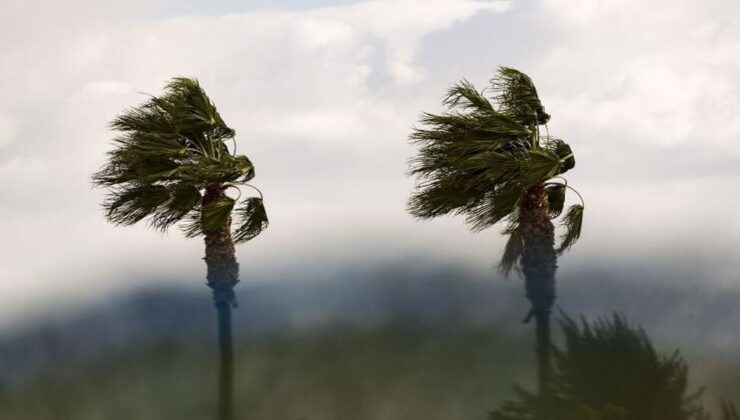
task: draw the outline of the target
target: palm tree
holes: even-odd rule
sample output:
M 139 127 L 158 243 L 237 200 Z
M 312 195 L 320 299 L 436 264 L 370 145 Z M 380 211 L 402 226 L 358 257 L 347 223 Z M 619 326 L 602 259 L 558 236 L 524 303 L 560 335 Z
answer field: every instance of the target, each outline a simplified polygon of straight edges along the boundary
M 620 313 L 591 322 L 582 317 L 580 324 L 563 314 L 559 323 L 564 333 L 564 348 L 555 352 L 555 371 L 552 382 L 552 395 L 547 399 L 542 400 L 522 389 L 517 389 L 517 398 L 506 401 L 490 415 L 491 420 L 559 419 L 576 420 L 598 419 L 605 420 L 709 420 L 706 410 L 698 402 L 702 389 L 690 393 L 688 383 L 688 366 L 677 351 L 667 354 L 660 354 L 654 347 L 650 339 L 641 327 L 631 324 Z M 719 418 L 730 420 L 737 414 L 733 405 L 726 401 L 721 407 L 724 414 Z
M 410 141 L 419 146 L 418 155 L 412 159 L 410 174 L 417 177 L 417 187 L 409 201 L 408 208 L 411 214 L 424 220 L 447 214 L 464 215 L 472 231 L 481 231 L 502 221 L 507 222 L 504 232 L 509 237 L 499 266 L 506 275 L 514 268 L 524 274 L 526 293 L 532 307 L 524 322 L 534 317 L 536 322 L 539 385 L 543 390 L 550 377 L 550 313 L 555 297 L 555 276 L 557 255 L 570 248 L 580 236 L 584 202 L 571 206 L 562 219 L 565 229 L 560 246 L 555 247 L 554 226 L 551 220 L 560 216 L 564 207 L 566 189 L 572 189 L 561 175 L 576 165 L 570 146 L 562 140 L 540 133 L 550 118 L 544 110 L 532 81 L 527 75 L 511 68 L 501 67 L 491 82 L 491 100 L 465 80 L 450 88 L 442 102 L 448 111 L 439 115 L 426 113 L 421 116 L 422 128 L 414 128 Z
M 254 166 L 246 156 L 236 154 L 235 131 L 227 126 L 196 79 L 173 78 L 166 86 L 163 95 L 151 98 L 140 106 L 127 110 L 112 121 L 111 128 L 120 132 L 114 141 L 115 148 L 108 153 L 108 161 L 93 177 L 94 185 L 107 188 L 110 193 L 103 204 L 108 220 L 118 225 L 131 225 L 143 221 L 157 230 L 164 231 L 179 224 L 187 237 L 204 236 L 207 285 L 211 288 L 218 315 L 220 355 L 219 419 L 232 418 L 233 362 L 231 335 L 231 309 L 236 303 L 233 289 L 238 282 L 239 267 L 235 255 L 235 243 L 245 242 L 257 236 L 268 224 L 262 193 L 248 183 L 255 175 Z M 257 192 L 258 196 L 240 199 L 240 186 L 246 186 Z M 236 200 L 225 193 L 230 188 L 239 193 Z M 232 218 L 236 226 L 232 232 Z

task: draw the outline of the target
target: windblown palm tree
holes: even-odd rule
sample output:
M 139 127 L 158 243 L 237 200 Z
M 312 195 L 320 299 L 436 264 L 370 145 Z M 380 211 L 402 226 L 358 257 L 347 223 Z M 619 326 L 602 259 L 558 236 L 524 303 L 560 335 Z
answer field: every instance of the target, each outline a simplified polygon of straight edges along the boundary
M 422 127 L 414 129 L 409 139 L 420 147 L 418 154 L 412 161 L 410 173 L 417 177 L 417 188 L 409 202 L 409 212 L 419 218 L 426 219 L 448 214 L 463 214 L 472 231 L 481 231 L 500 222 L 507 222 L 504 232 L 509 237 L 499 266 L 507 275 L 513 268 L 524 273 L 526 293 L 532 309 L 525 320 L 535 317 L 540 387 L 544 387 L 550 376 L 550 313 L 555 297 L 555 277 L 557 254 L 569 249 L 580 236 L 584 203 L 572 205 L 563 217 L 564 233 L 560 244 L 556 249 L 552 219 L 559 217 L 563 211 L 566 189 L 572 189 L 561 175 L 574 167 L 575 161 L 570 146 L 562 140 L 541 134 L 540 130 L 549 120 L 532 81 L 528 76 L 514 69 L 502 67 L 491 81 L 491 100 L 464 80 L 450 89 L 442 102 L 448 111 L 440 115 L 426 113 L 421 116 Z
M 710 420 L 707 411 L 698 403 L 702 390 L 689 392 L 688 366 L 677 351 L 667 354 L 660 354 L 654 347 L 650 339 L 641 327 L 629 323 L 622 315 L 615 314 L 611 317 L 589 322 L 582 318 L 580 324 L 564 315 L 559 322 L 564 334 L 563 350 L 555 352 L 555 372 L 552 383 L 552 394 L 545 400 L 522 389 L 517 389 L 517 398 L 507 400 L 489 416 L 491 420 L 592 420 Z M 723 402 L 721 419 L 728 420 L 736 418 L 737 412 L 731 402 Z
M 143 221 L 155 229 L 162 231 L 179 224 L 187 237 L 204 236 L 207 285 L 212 289 L 219 320 L 220 366 L 219 418 L 227 419 L 232 417 L 232 379 L 231 308 L 236 304 L 233 288 L 238 282 L 238 265 L 235 255 L 235 243 L 246 242 L 256 236 L 269 225 L 261 192 L 248 183 L 255 175 L 254 166 L 246 156 L 236 154 L 235 131 L 225 124 L 214 105 L 195 79 L 175 78 L 166 86 L 163 96 L 152 98 L 138 107 L 127 110 L 112 121 L 111 127 L 121 133 L 114 140 L 115 148 L 109 152 L 107 164 L 93 176 L 93 184 L 110 189 L 104 206 L 108 220 L 118 225 L 131 225 Z M 258 196 L 241 199 L 240 186 L 246 186 L 257 192 Z M 240 195 L 235 199 L 225 193 L 232 188 Z M 236 226 L 232 232 L 232 219 Z

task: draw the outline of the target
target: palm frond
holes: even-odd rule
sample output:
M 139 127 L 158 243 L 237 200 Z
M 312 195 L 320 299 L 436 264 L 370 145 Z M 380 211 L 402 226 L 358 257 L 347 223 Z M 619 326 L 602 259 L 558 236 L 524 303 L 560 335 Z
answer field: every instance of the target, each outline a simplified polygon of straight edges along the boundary
M 543 183 L 560 173 L 560 169 L 563 163 L 558 155 L 552 151 L 540 148 L 541 149 L 532 149 L 528 151 L 526 159 L 521 164 L 522 167 L 520 177 L 522 184 L 529 186 Z
M 727 400 L 721 400 L 721 409 L 722 415 L 721 420 L 740 420 L 740 412 L 737 408 L 731 401 Z
M 210 137 L 222 140 L 233 137 L 235 132 L 225 124 L 212 101 L 208 97 L 195 78 L 176 77 L 169 82 L 165 88 L 165 95 L 154 99 L 159 106 L 167 110 L 173 116 L 178 132 L 185 135 L 206 133 Z
M 548 137 L 543 138 L 543 148 L 559 156 L 562 164 L 557 174 L 562 174 L 575 167 L 575 160 L 574 155 L 569 145 L 561 139 L 557 139 Z
M 542 184 L 573 167 L 575 163 L 570 147 L 562 140 L 539 136 L 538 126 L 549 120 L 532 81 L 527 75 L 511 68 L 502 67 L 492 81 L 493 98 L 488 99 L 467 80 L 463 80 L 449 89 L 443 101 L 449 112 L 439 114 L 423 113 L 420 119 L 421 126 L 414 128 L 408 139 L 418 147 L 418 153 L 410 162 L 409 174 L 416 177 L 416 187 L 408 203 L 408 211 L 418 218 L 431 218 L 446 214 L 463 215 L 471 230 L 478 231 L 489 227 L 515 214 L 525 191 Z M 562 212 L 564 191 L 558 187 L 552 190 L 551 216 L 556 217 Z M 514 251 L 517 241 L 513 238 L 510 249 Z
M 227 197 L 213 201 L 201 208 L 201 190 L 205 188 L 221 188 L 225 183 L 250 181 L 255 175 L 254 165 L 246 156 L 238 155 L 231 151 L 225 142 L 234 138 L 234 130 L 227 126 L 214 105 L 196 79 L 176 77 L 167 84 L 161 96 L 152 97 L 139 106 L 126 110 L 112 121 L 110 127 L 120 132 L 114 140 L 114 149 L 107 153 L 108 162 L 91 177 L 94 185 L 108 188 L 112 191 L 104 205 L 109 219 L 117 224 L 132 224 L 145 219 L 155 228 L 163 230 L 180 221 L 187 236 L 193 236 L 212 231 L 225 225 L 234 206 L 234 201 Z
M 410 213 L 419 218 L 426 219 L 435 217 L 446 214 L 464 213 L 466 209 L 476 206 L 480 199 L 481 192 L 464 183 L 459 179 L 455 177 L 439 178 L 433 182 L 429 182 L 424 184 L 414 192 L 409 200 L 407 208 Z
M 235 204 L 235 200 L 227 196 L 222 196 L 208 203 L 202 207 L 201 218 L 202 231 L 205 233 L 215 232 L 224 227 L 231 216 L 231 212 Z
M 534 126 L 548 123 L 550 115 L 544 112 L 544 108 L 538 96 L 537 91 L 531 78 L 525 74 L 517 70 L 506 67 L 500 67 L 497 74 L 491 81 L 492 89 L 495 95 L 494 101 L 499 105 L 501 111 L 511 116 L 519 122 L 527 126 Z
M 518 221 L 514 220 L 509 226 L 504 233 L 509 235 L 501 260 L 499 264 L 499 268 L 507 277 L 518 264 L 524 248 L 524 240 L 523 233 Z
M 459 112 L 447 113 L 439 115 L 426 113 L 422 114 L 420 122 L 430 129 L 415 129 L 410 137 L 412 141 L 423 142 L 429 141 L 433 142 L 448 141 L 454 142 L 472 140 L 490 140 L 496 137 L 500 137 L 506 141 L 514 140 L 532 134 L 529 129 L 508 116 L 494 111 L 476 112 L 463 113 Z
M 180 221 L 189 213 L 198 206 L 201 200 L 201 195 L 199 189 L 192 185 L 186 184 L 173 185 L 169 190 L 170 196 L 168 201 L 162 205 L 153 213 L 150 221 L 150 225 L 157 229 L 164 231 L 172 225 Z
M 194 238 L 204 234 L 202 224 L 202 210 L 200 204 L 191 210 L 182 220 L 182 223 L 178 226 L 187 238 Z
M 258 235 L 269 226 L 269 222 L 262 199 L 258 197 L 249 197 L 239 206 L 235 212 L 236 217 L 240 220 L 240 225 L 234 230 L 234 242 L 239 243 L 249 241 Z
M 561 244 L 557 252 L 561 254 L 571 248 L 580 237 L 582 227 L 584 206 L 580 205 L 572 205 L 569 209 L 564 218 L 562 224 L 565 228 L 565 232 L 561 238 Z
M 132 225 L 142 220 L 151 215 L 170 198 L 169 192 L 166 187 L 154 185 L 142 185 L 128 188 L 117 189 L 111 192 L 103 206 L 106 211 L 107 217 L 112 223 L 123 225 Z
M 546 186 L 546 191 L 548 199 L 548 206 L 551 219 L 559 217 L 562 212 L 564 208 L 565 202 L 565 198 L 566 186 L 563 184 L 550 184 Z
M 489 100 L 476 90 L 474 86 L 468 81 L 464 79 L 463 80 L 449 89 L 443 100 L 443 104 L 450 108 L 460 107 L 464 109 L 484 111 L 493 111 L 493 107 Z
M 111 127 L 116 130 L 137 135 L 142 135 L 169 137 L 175 137 L 184 146 L 217 157 L 221 147 L 212 143 L 222 143 L 227 139 L 233 138 L 235 131 L 226 125 L 214 105 L 200 86 L 197 80 L 182 77 L 178 77 L 171 80 L 165 87 L 164 94 L 159 97 L 153 97 L 140 106 L 127 110 L 112 121 Z
M 518 208 L 518 206 L 525 192 L 521 187 L 515 184 L 502 186 L 502 188 L 487 194 L 479 205 L 466 211 L 466 221 L 469 225 L 471 230 L 476 231 L 481 231 L 512 215 Z
M 219 160 L 207 158 L 203 158 L 188 162 L 182 162 L 178 168 L 178 178 L 194 184 L 205 186 L 209 184 L 216 184 L 239 181 L 244 182 L 254 177 L 254 167 L 247 157 L 243 156 L 238 156 L 224 155 Z

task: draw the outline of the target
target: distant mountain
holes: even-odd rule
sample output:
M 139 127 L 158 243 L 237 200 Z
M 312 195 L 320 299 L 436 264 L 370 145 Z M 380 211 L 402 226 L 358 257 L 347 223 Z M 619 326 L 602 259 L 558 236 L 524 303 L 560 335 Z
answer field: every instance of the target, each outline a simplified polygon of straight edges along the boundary
M 279 280 L 237 286 L 239 306 L 234 312 L 234 326 L 237 337 L 261 335 L 287 335 L 340 328 L 375 330 L 401 326 L 415 326 L 445 331 L 481 328 L 508 330 L 515 334 L 529 334 L 529 328 L 521 326 L 521 320 L 528 309 L 521 281 L 515 278 L 504 280 L 470 272 L 458 267 L 429 265 L 422 269 L 417 266 L 392 265 L 297 281 Z M 151 289 L 116 299 L 111 303 L 58 319 L 47 321 L 0 337 L 0 383 L 14 384 L 52 369 L 56 371 L 73 370 L 84 364 L 132 351 L 152 343 L 165 342 L 208 346 L 215 334 L 215 316 L 207 287 L 201 290 Z M 604 315 L 615 310 L 623 312 L 631 319 L 642 324 L 658 344 L 673 347 L 700 347 L 717 355 L 734 353 L 740 346 L 740 334 L 735 324 L 740 318 L 740 290 L 725 290 L 721 293 L 690 286 L 691 282 L 639 281 L 639 273 L 630 274 L 631 281 L 623 281 L 624 273 L 584 272 L 559 283 L 559 307 L 571 314 Z

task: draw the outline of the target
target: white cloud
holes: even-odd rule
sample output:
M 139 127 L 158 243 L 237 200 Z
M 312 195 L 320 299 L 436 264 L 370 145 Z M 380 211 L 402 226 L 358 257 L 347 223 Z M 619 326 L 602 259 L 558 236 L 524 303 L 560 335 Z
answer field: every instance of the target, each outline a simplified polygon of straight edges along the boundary
M 10 302 L 2 308 L 5 314 L 17 313 L 31 301 L 73 298 L 83 290 L 98 293 L 188 271 L 197 280 L 203 271 L 201 241 L 183 241 L 178 231 L 162 237 L 142 227 L 116 229 L 104 221 L 99 206 L 104 193 L 89 188 L 89 176 L 102 162 L 111 134 L 105 125 L 118 112 L 145 99 L 139 92 L 159 93 L 164 81 L 175 75 L 198 76 L 228 121 L 238 132 L 239 151 L 247 153 L 257 165 L 256 183 L 265 191 L 272 224 L 267 233 L 239 250 L 244 277 L 281 259 L 283 265 L 396 255 L 423 254 L 454 256 L 486 269 L 492 267 L 501 244 L 494 228 L 488 234 L 470 235 L 458 218 L 414 223 L 403 208 L 412 183 L 404 174 L 411 149 L 404 140 L 421 111 L 435 111 L 444 88 L 456 80 L 443 80 L 424 62 L 457 73 L 455 78 L 474 77 L 428 39 L 447 39 L 464 62 L 495 67 L 510 50 L 535 81 L 553 118 L 549 131 L 570 140 L 579 162 L 570 179 L 586 194 L 587 220 L 582 245 L 563 262 L 564 266 L 596 256 L 655 255 L 692 238 L 714 250 L 734 240 L 740 228 L 731 211 L 738 203 L 730 191 L 737 184 L 740 128 L 733 116 L 740 107 L 740 30 L 737 1 L 544 1 L 532 3 L 521 23 L 532 38 L 497 36 L 482 45 L 471 40 L 488 32 L 457 31 L 476 18 L 479 25 L 503 26 L 525 3 L 443 0 L 368 1 L 351 5 L 300 11 L 268 11 L 207 17 L 145 18 L 146 2 L 114 6 L 86 0 L 62 9 L 53 2 L 14 2 L 9 13 L 0 13 L 0 78 L 9 82 L 0 98 L 0 227 L 10 239 L 0 245 L 0 293 Z
M 19 126 L 17 121 L 12 115 L 0 111 L 0 148 L 14 141 L 19 133 Z
M 598 139 L 621 137 L 622 141 L 638 142 L 647 147 L 694 147 L 700 140 L 702 147 L 740 154 L 740 126 L 728 123 L 740 106 L 740 20 L 734 18 L 740 11 L 740 5 L 736 2 L 651 1 L 649 7 L 643 2 L 633 0 L 617 2 L 582 0 L 575 2 L 546 0 L 544 10 L 563 35 L 557 47 L 535 65 L 539 73 L 546 75 L 548 85 L 560 93 L 550 101 L 567 120 L 569 131 L 578 130 Z
M 85 84 L 82 90 L 83 93 L 95 96 L 102 96 L 112 94 L 125 94 L 131 92 L 131 87 L 129 84 L 110 80 L 103 80 L 101 81 L 96 81 Z
M 145 99 L 139 92 L 158 93 L 164 81 L 175 75 L 197 76 L 238 134 L 239 148 L 257 162 L 257 183 L 265 191 L 272 223 L 269 233 L 244 249 L 243 271 L 265 267 L 291 253 L 299 258 L 352 258 L 346 243 L 364 240 L 364 253 L 383 242 L 382 224 L 392 229 L 409 221 L 402 204 L 408 188 L 404 177 L 407 131 L 420 107 L 412 104 L 423 90 L 424 72 L 415 62 L 418 45 L 429 34 L 452 27 L 479 13 L 505 10 L 507 3 L 474 1 L 403 1 L 366 2 L 345 6 L 302 11 L 268 11 L 220 16 L 132 19 L 137 6 L 115 12 L 86 2 L 61 10 L 49 2 L 45 7 L 16 4 L 13 17 L 1 31 L 14 40 L 0 47 L 0 78 L 14 81 L 0 98 L 0 108 L 13 111 L 0 114 L 0 128 L 17 127 L 2 134 L 14 138 L 0 158 L 0 192 L 4 196 L 2 230 L 14 241 L 1 244 L 2 292 L 10 303 L 2 307 L 4 319 L 28 307 L 28 302 L 70 301 L 183 273 L 194 273 L 187 280 L 202 279 L 201 241 L 184 241 L 178 231 L 162 237 L 144 227 L 116 228 L 104 222 L 99 206 L 104 192 L 90 189 L 89 176 L 102 163 L 112 135 L 105 126 L 116 113 Z M 27 27 L 12 22 L 23 18 L 34 20 Z M 362 228 L 354 229 L 358 219 L 365 221 Z

